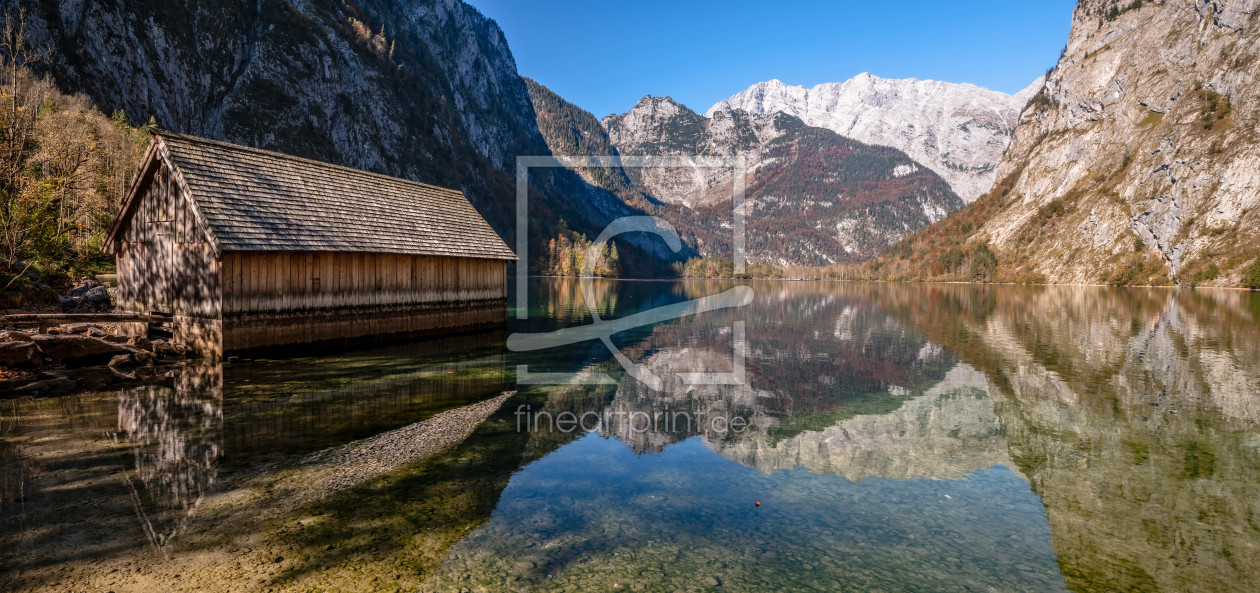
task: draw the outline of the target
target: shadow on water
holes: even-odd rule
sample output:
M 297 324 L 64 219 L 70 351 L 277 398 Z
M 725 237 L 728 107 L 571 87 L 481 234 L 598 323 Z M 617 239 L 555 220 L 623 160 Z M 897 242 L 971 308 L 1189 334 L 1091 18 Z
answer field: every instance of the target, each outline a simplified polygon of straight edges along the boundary
M 278 507 L 265 491 L 309 474 L 317 452 L 351 451 L 368 436 L 424 425 L 430 418 L 445 418 L 440 430 L 414 434 L 438 441 L 438 451 L 460 442 L 482 419 L 450 415 L 503 393 L 506 385 L 502 331 L 299 359 L 238 361 L 225 364 L 191 363 L 179 368 L 171 383 L 55 398 L 0 401 L 0 495 L 4 587 L 23 591 L 144 578 L 191 588 L 219 588 L 223 583 L 246 589 L 272 580 L 283 571 L 269 554 L 276 548 L 292 549 L 275 530 L 284 517 L 268 514 Z M 399 469 L 387 463 L 372 463 L 356 475 L 367 478 Z M 215 564 L 234 553 L 240 556 L 235 576 Z M 148 572 L 142 567 L 156 560 L 167 560 L 172 573 Z M 305 499 L 347 496 L 343 491 L 331 490 Z M 98 566 L 113 566 L 112 577 L 101 576 Z M 179 580 L 171 575 L 190 571 Z

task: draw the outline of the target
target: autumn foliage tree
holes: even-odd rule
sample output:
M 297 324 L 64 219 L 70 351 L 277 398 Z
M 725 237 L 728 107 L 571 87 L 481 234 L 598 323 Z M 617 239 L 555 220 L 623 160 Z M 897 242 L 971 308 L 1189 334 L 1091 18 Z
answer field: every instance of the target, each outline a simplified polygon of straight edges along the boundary
M 108 117 L 83 96 L 62 94 L 52 83 L 31 74 L 30 67 L 51 60 L 49 51 L 31 48 L 24 26 L 23 11 L 6 13 L 0 39 L 0 63 L 4 78 L 0 92 L 0 272 L 6 272 L 4 282 L 34 264 L 41 272 L 75 273 L 108 267 L 108 259 L 100 249 L 103 236 L 120 204 L 149 139 L 148 126 L 134 127 L 120 111 Z
M 34 141 L 38 108 L 43 98 L 41 85 L 33 84 L 27 75 L 27 66 L 46 60 L 46 54 L 28 48 L 24 22 L 24 10 L 15 14 L 11 12 L 5 15 L 0 50 L 3 54 L 4 86 L 0 91 L 0 100 L 3 104 L 0 114 L 0 148 L 0 246 L 6 267 L 12 267 L 26 243 L 31 230 L 38 224 L 35 209 L 29 208 L 26 193 L 25 164 L 37 146 Z
M 584 275 L 583 267 L 591 253 L 592 242 L 583 234 L 572 231 L 561 220 L 560 231 L 557 236 L 549 240 L 539 266 L 543 275 L 574 277 Z M 619 254 L 615 243 L 609 242 L 600 245 L 594 254 L 598 256 L 590 275 L 598 277 L 614 277 L 620 274 Z

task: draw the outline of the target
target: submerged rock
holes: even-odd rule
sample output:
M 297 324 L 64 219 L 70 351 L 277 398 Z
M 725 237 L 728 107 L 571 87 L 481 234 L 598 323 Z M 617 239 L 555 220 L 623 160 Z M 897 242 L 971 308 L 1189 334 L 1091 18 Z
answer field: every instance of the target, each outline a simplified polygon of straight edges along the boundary
M 105 363 L 118 354 L 132 354 L 143 351 L 135 346 L 114 343 L 98 338 L 81 335 L 51 335 L 41 334 L 33 337 L 34 342 L 47 357 L 57 361 L 76 365 Z
M 61 375 L 51 375 L 51 378 L 33 382 L 18 389 L 19 392 L 28 393 L 44 393 L 69 390 L 77 386 L 77 381 Z
M 122 378 L 130 380 L 136 379 L 138 376 L 136 372 L 128 370 L 136 368 L 139 363 L 134 354 L 121 354 L 113 356 L 106 367 L 115 375 Z

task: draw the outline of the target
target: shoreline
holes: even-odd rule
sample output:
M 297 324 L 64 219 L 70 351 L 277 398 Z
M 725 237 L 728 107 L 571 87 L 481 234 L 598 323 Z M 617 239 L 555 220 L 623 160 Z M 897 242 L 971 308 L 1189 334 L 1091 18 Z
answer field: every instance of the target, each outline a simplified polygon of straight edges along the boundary
M 1122 285 L 1100 284 L 1032 283 L 995 282 L 989 283 L 981 283 L 956 280 L 941 281 L 923 280 L 835 279 L 781 278 L 691 277 L 656 278 L 634 278 L 612 277 L 531 275 L 526 278 L 535 279 L 610 280 L 644 282 L 671 282 L 693 280 L 760 281 L 765 282 L 808 282 L 831 283 L 871 283 L 894 284 L 947 284 L 979 286 L 1055 287 L 1109 288 L 1126 289 L 1149 289 L 1226 290 L 1260 293 L 1260 289 L 1228 286 L 1193 286 L 1167 285 Z

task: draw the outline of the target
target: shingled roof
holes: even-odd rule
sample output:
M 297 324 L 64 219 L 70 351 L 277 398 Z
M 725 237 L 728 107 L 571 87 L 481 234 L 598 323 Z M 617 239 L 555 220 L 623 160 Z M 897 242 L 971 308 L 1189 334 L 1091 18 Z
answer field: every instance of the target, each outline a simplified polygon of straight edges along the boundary
M 167 132 L 157 132 L 137 182 L 107 240 L 111 245 L 152 174 L 145 171 L 160 158 L 173 168 L 218 251 L 327 251 L 411 254 L 515 260 L 516 256 L 459 191 L 433 186 L 269 151 Z

